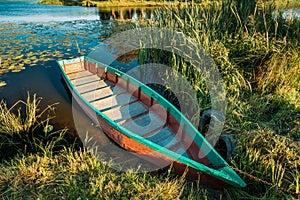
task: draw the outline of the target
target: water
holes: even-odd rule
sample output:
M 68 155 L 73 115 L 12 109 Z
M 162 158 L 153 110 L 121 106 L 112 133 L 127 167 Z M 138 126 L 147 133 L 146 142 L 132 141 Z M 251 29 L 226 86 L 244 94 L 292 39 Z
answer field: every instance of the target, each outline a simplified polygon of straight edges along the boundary
M 91 8 L 75 6 L 67 6 L 45 5 L 37 4 L 33 1 L 8 1 L 0 0 L 0 21 L 4 21 L 14 22 L 18 21 L 29 22 L 38 22 L 61 21 L 84 20 L 95 20 L 99 19 L 98 10 L 97 8 Z
M 5 100 L 10 106 L 19 99 L 26 99 L 28 91 L 32 96 L 35 92 L 39 96 L 43 98 L 41 106 L 43 107 L 59 102 L 56 106 L 56 118 L 52 121 L 58 129 L 68 127 L 72 133 L 76 132 L 74 126 L 72 115 L 72 102 L 62 84 L 59 69 L 55 61 L 56 59 L 70 58 L 82 55 L 87 55 L 93 47 L 97 46 L 101 41 L 100 37 L 105 36 L 113 23 L 104 22 L 99 20 L 98 8 L 88 8 L 72 6 L 65 6 L 43 5 L 36 4 L 32 1 L 6 1 L 0 0 L 0 81 L 6 82 L 6 87 L 0 87 L 0 99 Z M 1 74 L 1 69 L 10 68 L 15 65 L 16 70 L 11 70 L 19 73 L 10 72 Z M 21 56 L 20 60 L 15 58 Z
M 155 16 L 155 9 L 157 9 L 152 7 L 148 8 L 129 8 L 125 7 L 123 8 L 121 7 L 116 9 L 110 8 L 99 8 L 99 15 L 101 20 L 129 20 L 136 21 L 140 19 L 153 19 Z
M 296 8 L 292 9 L 289 9 L 283 12 L 284 17 L 288 18 L 293 17 L 300 18 L 300 8 Z
M 136 21 L 141 18 L 146 19 L 154 17 L 154 12 L 155 8 L 111 8 L 99 9 L 95 7 L 68 6 L 48 5 L 36 4 L 35 1 L 14 1 L 0 0 L 0 22 L 44 22 L 63 21 L 86 20 L 129 20 Z
M 58 66 L 54 60 L 66 59 L 89 54 L 104 38 L 113 33 L 112 29 L 117 27 L 118 23 L 113 20 L 117 19 L 126 20 L 124 19 L 136 20 L 147 17 L 142 12 L 130 11 L 100 11 L 96 8 L 90 8 L 71 6 L 38 5 L 31 1 L 8 1 L 0 0 L 0 80 L 5 82 L 6 86 L 0 88 L 0 100 L 6 101 L 9 107 L 20 99 L 26 100 L 28 92 L 32 95 L 35 94 L 42 99 L 40 107 L 42 109 L 49 105 L 56 103 L 56 118 L 50 122 L 58 129 L 68 128 L 70 133 L 75 134 L 77 133 L 82 134 L 89 133 L 90 136 L 96 136 L 101 143 L 99 145 L 99 150 L 103 152 L 103 156 L 114 159 L 115 161 L 122 160 L 138 163 L 135 159 L 136 157 L 125 152 L 113 143 L 92 124 L 90 119 L 86 117 L 80 109 L 72 106 L 72 101 L 61 80 L 60 71 Z M 120 70 L 124 70 L 138 64 L 134 57 L 132 61 L 126 62 L 116 60 L 113 65 L 118 66 Z M 83 128 L 79 130 L 77 125 L 75 128 L 73 117 L 74 112 L 81 123 Z M 124 15 L 129 12 L 131 15 Z

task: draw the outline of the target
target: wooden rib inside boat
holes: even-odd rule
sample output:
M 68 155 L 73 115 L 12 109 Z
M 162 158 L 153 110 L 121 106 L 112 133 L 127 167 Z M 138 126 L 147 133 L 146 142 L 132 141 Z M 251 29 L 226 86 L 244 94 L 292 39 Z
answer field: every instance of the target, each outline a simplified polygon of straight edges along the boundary
M 184 116 L 173 106 L 161 96 L 151 89 L 137 80 L 116 69 L 86 57 L 81 57 L 77 59 L 57 61 L 60 67 L 65 81 L 73 96 L 86 113 L 94 122 L 99 124 L 105 133 L 113 140 L 123 148 L 136 153 L 158 165 L 169 165 L 172 163 L 174 168 L 178 173 L 182 173 L 187 169 L 188 171 L 187 176 L 194 179 L 198 179 L 202 182 L 216 188 L 230 186 L 242 187 L 246 185 L 240 178 L 228 165 Z M 97 117 L 93 117 L 96 113 Z

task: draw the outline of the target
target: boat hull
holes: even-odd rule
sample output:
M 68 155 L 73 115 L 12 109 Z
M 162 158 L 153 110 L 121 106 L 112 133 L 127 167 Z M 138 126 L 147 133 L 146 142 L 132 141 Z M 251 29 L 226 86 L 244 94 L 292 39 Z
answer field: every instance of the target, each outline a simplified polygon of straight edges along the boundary
M 128 137 L 121 132 L 111 126 L 104 120 L 96 114 L 94 110 L 88 106 L 85 102 L 82 101 L 81 97 L 76 94 L 73 90 L 71 86 L 62 73 L 62 77 L 65 84 L 72 97 L 84 112 L 95 124 L 99 125 L 105 134 L 120 147 L 126 150 L 134 153 L 143 159 L 159 167 L 162 166 L 167 169 L 171 167 L 174 172 L 179 175 L 183 175 L 191 180 L 195 180 L 200 183 L 209 187 L 216 189 L 221 189 L 230 187 L 230 185 L 214 177 L 192 168 L 180 162 L 173 160 L 162 154 L 134 140 Z
M 184 116 L 161 97 L 157 98 L 158 94 L 154 92 L 150 89 L 138 82 L 133 83 L 132 77 L 122 77 L 122 72 L 112 69 L 107 66 L 104 68 L 99 67 L 96 61 L 89 62 L 81 58 L 73 63 L 68 60 L 66 66 L 63 61 L 58 61 L 62 74 L 63 80 L 74 100 L 89 118 L 96 124 L 100 126 L 102 130 L 108 137 L 122 148 L 126 150 L 134 153 L 141 158 L 156 165 L 158 169 L 171 167 L 176 173 L 199 182 L 213 188 L 220 189 L 232 186 L 239 187 L 243 187 L 246 185 L 239 177 L 207 142 L 187 120 Z M 88 101 L 83 96 L 87 93 L 79 90 L 80 86 L 76 86 L 73 84 L 83 85 L 88 85 L 92 81 L 83 76 L 77 82 L 70 78 L 71 74 L 79 70 L 86 71 L 90 73 L 89 77 L 94 78 L 94 82 L 98 84 L 104 80 L 116 85 L 124 90 L 131 95 L 145 107 L 152 108 L 151 112 L 157 113 L 157 119 L 166 117 L 166 121 L 169 132 L 178 144 L 182 144 L 181 149 L 185 151 L 185 155 L 177 150 L 174 152 L 169 147 L 163 146 L 158 146 L 154 141 L 148 141 L 154 135 L 150 132 L 146 132 L 147 134 L 151 133 L 152 136 L 136 136 L 136 131 L 130 130 L 131 128 L 123 125 L 107 116 L 116 117 L 113 115 L 103 114 L 101 105 L 97 104 L 98 108 L 93 102 L 101 100 L 103 104 L 103 97 Z M 204 146 L 212 151 L 206 156 L 198 156 L 203 154 L 200 148 Z M 122 95 L 122 93 L 111 93 L 112 96 Z M 192 131 L 196 137 L 190 137 L 194 135 L 186 132 L 187 130 Z M 117 104 L 119 112 L 123 106 Z M 166 114 L 160 117 L 162 109 Z M 81 80 L 85 80 L 85 84 L 82 84 Z M 137 132 L 142 132 L 145 130 L 141 129 Z M 185 125 L 191 128 L 185 129 Z M 160 134 L 160 131 L 154 134 L 155 135 Z M 104 86 L 109 88 L 109 84 Z M 106 99 L 111 97 L 104 96 Z M 110 105 L 109 109 L 113 109 Z M 150 109 L 146 112 L 150 113 Z

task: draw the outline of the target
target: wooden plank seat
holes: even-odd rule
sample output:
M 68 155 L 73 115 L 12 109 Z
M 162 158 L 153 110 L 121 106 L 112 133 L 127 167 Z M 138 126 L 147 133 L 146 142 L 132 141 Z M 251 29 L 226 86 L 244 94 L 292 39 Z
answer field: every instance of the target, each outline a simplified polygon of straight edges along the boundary
M 161 128 L 165 125 L 165 121 L 161 120 L 156 114 L 150 111 L 146 114 L 139 117 L 133 120 L 127 121 L 124 123 L 119 123 L 119 124 L 132 132 L 137 134 L 141 136 L 144 136 L 152 132 L 157 130 L 157 129 Z
M 137 101 L 137 99 L 130 94 L 126 93 L 120 93 L 122 94 L 112 95 L 104 98 L 98 99 L 100 100 L 92 101 L 91 103 L 94 107 L 103 112 L 110 109 L 115 108 L 113 107 L 123 106 L 135 101 Z
M 94 75 L 94 74 L 87 70 L 80 70 L 82 71 L 78 71 L 70 73 L 67 74 L 70 80 L 76 79 L 77 78 L 84 77 L 92 75 Z
M 116 86 L 112 86 L 108 85 L 101 88 L 96 88 L 98 89 L 88 91 L 80 94 L 90 102 L 98 100 L 102 98 L 108 97 L 114 95 L 118 95 L 122 93 L 125 93 L 125 90 L 122 88 L 117 88 Z
M 115 107 L 115 108 L 108 110 L 104 112 L 103 113 L 109 117 L 111 119 L 117 122 L 119 122 L 126 121 L 142 114 L 148 111 L 147 107 L 142 103 L 138 101 L 135 101 L 135 102 L 127 104 L 127 105 Z
M 92 91 L 105 87 L 112 85 L 112 83 L 106 80 L 100 79 L 101 80 L 89 83 L 82 85 L 80 85 L 76 87 L 79 93 L 82 93 L 80 94 L 87 92 Z
M 76 78 L 70 81 L 76 86 L 78 86 L 93 82 L 101 80 L 99 79 L 101 78 L 96 75 L 93 75 L 92 73 L 92 75 L 81 77 Z
M 167 147 L 167 145 L 169 146 L 173 145 L 169 143 L 176 143 L 177 141 L 177 140 L 173 133 L 168 127 L 167 125 L 152 135 L 148 137 L 145 137 L 149 140 L 162 146 Z

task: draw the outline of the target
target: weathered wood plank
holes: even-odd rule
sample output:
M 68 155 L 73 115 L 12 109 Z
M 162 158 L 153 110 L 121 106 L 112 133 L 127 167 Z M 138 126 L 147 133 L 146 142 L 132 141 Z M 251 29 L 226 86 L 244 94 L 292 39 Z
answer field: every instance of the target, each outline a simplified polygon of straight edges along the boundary
M 138 100 L 130 94 L 126 93 L 123 93 L 119 95 L 113 95 L 106 98 L 100 99 L 90 103 L 99 110 L 104 112 L 105 110 L 115 108 L 113 107 L 121 106 L 125 105 L 129 103 Z
M 174 152 L 178 153 L 178 154 L 188 158 L 190 158 L 186 152 L 186 150 L 185 149 L 181 147 L 182 148 L 180 148 L 176 151 Z
M 167 130 L 167 127 L 162 127 L 164 128 L 160 129 L 151 135 L 152 136 L 144 137 L 155 143 L 158 143 L 163 141 L 161 140 L 165 140 L 165 139 L 170 137 L 173 136 L 173 133 Z
M 81 93 L 81 94 L 86 92 L 96 90 L 100 88 L 110 86 L 111 84 L 111 83 L 105 80 L 99 80 L 101 81 L 97 81 L 82 85 L 76 87 L 79 93 Z
M 168 148 L 168 147 L 173 145 L 177 143 L 178 141 L 173 132 L 167 126 L 159 130 L 156 133 L 146 138 L 153 142 L 160 145 L 165 147 Z
M 138 101 L 135 102 L 124 106 L 117 107 L 103 112 L 103 113 L 113 120 L 114 120 L 117 122 L 121 122 L 130 119 L 139 115 L 147 111 L 148 109 L 144 104 Z
M 84 77 L 92 75 L 95 75 L 87 70 L 83 70 L 81 71 L 70 73 L 68 75 L 69 79 L 72 80 L 78 78 Z
M 110 86 L 106 86 L 108 87 L 105 87 L 98 89 L 87 92 L 82 94 L 82 95 L 87 101 L 91 102 L 96 100 L 99 99 L 110 96 L 114 94 L 114 92 Z
M 131 131 L 136 134 L 141 135 L 139 136 L 148 135 L 146 134 L 156 130 L 165 125 L 165 121 L 161 120 L 156 114 L 150 111 L 148 114 L 144 115 L 141 116 L 133 120 L 125 122 L 126 123 L 120 123 L 120 125 Z
M 84 70 L 84 66 L 83 62 L 74 62 L 76 63 L 63 64 L 64 72 L 65 70 L 66 74 L 69 74 L 79 72 L 83 70 Z
M 96 75 L 91 75 L 87 76 L 78 78 L 80 77 L 78 77 L 70 81 L 76 86 L 77 86 L 93 82 L 100 80 L 100 78 Z

